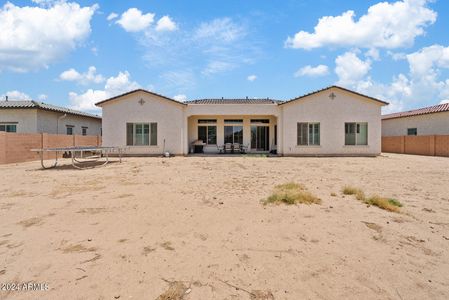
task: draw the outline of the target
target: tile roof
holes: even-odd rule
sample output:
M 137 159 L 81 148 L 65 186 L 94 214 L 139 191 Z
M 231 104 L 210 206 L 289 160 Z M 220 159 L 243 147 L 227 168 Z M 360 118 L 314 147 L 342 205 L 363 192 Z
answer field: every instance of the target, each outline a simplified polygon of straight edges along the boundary
M 449 111 L 449 103 L 444 103 L 446 104 L 442 104 L 423 108 L 408 111 L 395 113 L 384 115 L 382 117 L 383 120 L 388 119 L 400 118 L 414 116 L 428 114 L 441 112 L 445 112 Z
M 16 100 L 10 100 L 6 101 L 0 101 L 0 109 L 24 109 L 33 108 L 63 113 L 80 116 L 88 117 L 92 118 L 101 119 L 100 116 L 67 108 L 45 103 L 32 100 L 14 101 Z
M 178 104 L 185 105 L 183 102 L 180 102 L 171 98 L 143 89 L 136 89 L 125 93 L 109 98 L 96 103 L 94 104 L 97 106 L 101 106 L 102 103 L 108 102 L 127 95 L 138 92 L 143 92 L 151 95 L 155 95 L 170 101 L 174 102 Z
M 367 98 L 367 99 L 375 101 L 380 103 L 384 105 L 388 105 L 389 103 L 378 99 L 373 97 L 368 96 L 354 91 L 338 86 L 334 85 L 332 85 L 319 90 L 314 91 L 303 95 L 286 101 L 282 103 L 280 103 L 281 105 L 284 104 L 298 100 L 302 99 L 309 96 L 319 93 L 323 91 L 328 90 L 334 88 L 342 90 L 353 94 Z
M 219 98 L 215 99 L 199 99 L 187 101 L 184 103 L 189 104 L 277 104 L 283 102 L 281 101 L 268 98 L 258 99 L 246 98 L 234 99 Z

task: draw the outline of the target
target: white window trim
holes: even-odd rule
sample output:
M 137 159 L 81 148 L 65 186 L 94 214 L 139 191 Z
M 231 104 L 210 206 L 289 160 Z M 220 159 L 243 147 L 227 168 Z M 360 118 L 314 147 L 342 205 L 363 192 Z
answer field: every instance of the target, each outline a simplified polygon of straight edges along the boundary
M 369 129 L 369 122 L 365 122 L 362 121 L 358 122 L 345 122 L 344 125 L 344 146 L 347 147 L 369 147 L 368 131 Z M 360 124 L 367 124 L 367 144 L 363 145 L 361 144 L 357 144 L 357 125 Z M 346 124 L 355 124 L 356 128 L 355 137 L 355 145 L 347 145 L 346 142 Z
M 151 124 L 158 124 L 158 122 L 127 122 L 127 124 L 132 124 L 133 126 L 133 134 L 132 132 L 133 145 L 127 145 L 127 147 L 131 147 L 148 148 L 148 147 L 153 148 L 159 148 L 158 139 L 157 137 L 156 141 L 156 145 L 151 145 Z M 149 125 L 149 129 L 148 138 L 149 144 L 147 145 L 135 145 L 136 131 L 136 124 Z M 158 130 L 158 129 L 159 128 L 155 129 Z
M 298 124 L 307 124 L 307 144 L 305 145 L 298 145 L 297 143 L 296 147 L 300 148 L 301 147 L 311 148 L 315 147 L 316 148 L 320 148 L 321 146 L 321 127 L 320 122 L 297 122 L 297 124 L 296 129 L 297 127 L 296 139 L 298 139 Z M 320 136 L 319 144 L 310 144 L 309 139 L 309 126 L 310 124 L 315 125 L 313 124 L 318 124 L 319 126 L 319 138 Z M 313 132 L 313 137 L 315 134 L 313 130 Z
M 206 141 L 203 141 L 203 144 L 204 142 L 206 146 L 216 146 L 218 143 L 218 128 L 217 123 L 200 123 L 202 124 L 198 124 L 197 129 L 197 139 L 199 139 L 198 132 L 198 128 L 201 127 L 206 127 Z M 208 127 L 215 127 L 215 135 L 216 143 L 214 144 L 209 144 L 208 142 L 209 132 Z

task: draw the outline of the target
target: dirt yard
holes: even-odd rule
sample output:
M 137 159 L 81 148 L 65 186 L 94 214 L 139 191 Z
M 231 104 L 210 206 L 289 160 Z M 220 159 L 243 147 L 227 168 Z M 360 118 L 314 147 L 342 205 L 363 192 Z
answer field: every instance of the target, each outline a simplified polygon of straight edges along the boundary
M 305 158 L 215 157 L 127 158 L 124 162 L 82 171 L 67 167 L 41 171 L 39 162 L 0 166 L 0 284 L 32 282 L 48 284 L 49 291 L 0 291 L 0 299 L 254 299 L 449 299 L 449 158 L 385 154 L 377 158 Z M 259 202 L 268 197 L 275 185 L 289 182 L 300 183 L 321 199 L 321 204 L 303 205 L 263 205 Z M 363 204 L 354 197 L 342 194 L 342 189 L 346 184 L 360 188 L 368 195 L 376 194 L 397 199 L 404 205 L 398 214 Z

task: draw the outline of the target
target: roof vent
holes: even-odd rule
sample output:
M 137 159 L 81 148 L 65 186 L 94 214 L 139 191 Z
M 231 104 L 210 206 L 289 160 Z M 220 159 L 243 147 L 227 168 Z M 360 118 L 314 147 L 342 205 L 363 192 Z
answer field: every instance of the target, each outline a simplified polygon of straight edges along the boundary
M 8 95 L 5 96 L 5 101 L 8 101 Z
M 246 96 L 246 99 L 248 99 L 248 96 Z

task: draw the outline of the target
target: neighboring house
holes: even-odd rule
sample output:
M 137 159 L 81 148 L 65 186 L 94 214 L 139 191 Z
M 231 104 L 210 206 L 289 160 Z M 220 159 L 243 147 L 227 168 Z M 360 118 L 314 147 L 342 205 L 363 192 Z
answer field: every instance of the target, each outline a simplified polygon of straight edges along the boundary
M 77 135 L 101 135 L 101 117 L 99 116 L 66 108 L 56 106 L 35 101 L 7 101 L 0 101 L 0 131 L 24 133 L 41 133 Z
M 382 117 L 382 136 L 394 136 L 417 135 L 449 135 L 449 103 L 408 111 L 384 115 Z
M 189 154 L 193 143 L 198 140 L 205 142 L 205 153 L 218 153 L 218 148 L 226 143 L 238 143 L 248 147 L 248 152 L 257 153 L 264 153 L 274 150 L 281 155 L 364 155 L 373 156 L 381 153 L 381 107 L 389 103 L 336 86 L 332 86 L 288 101 L 265 99 L 205 99 L 182 102 L 141 89 L 133 91 L 96 103 L 103 111 L 103 146 L 129 146 L 129 153 L 155 155 L 167 151 L 173 154 Z

